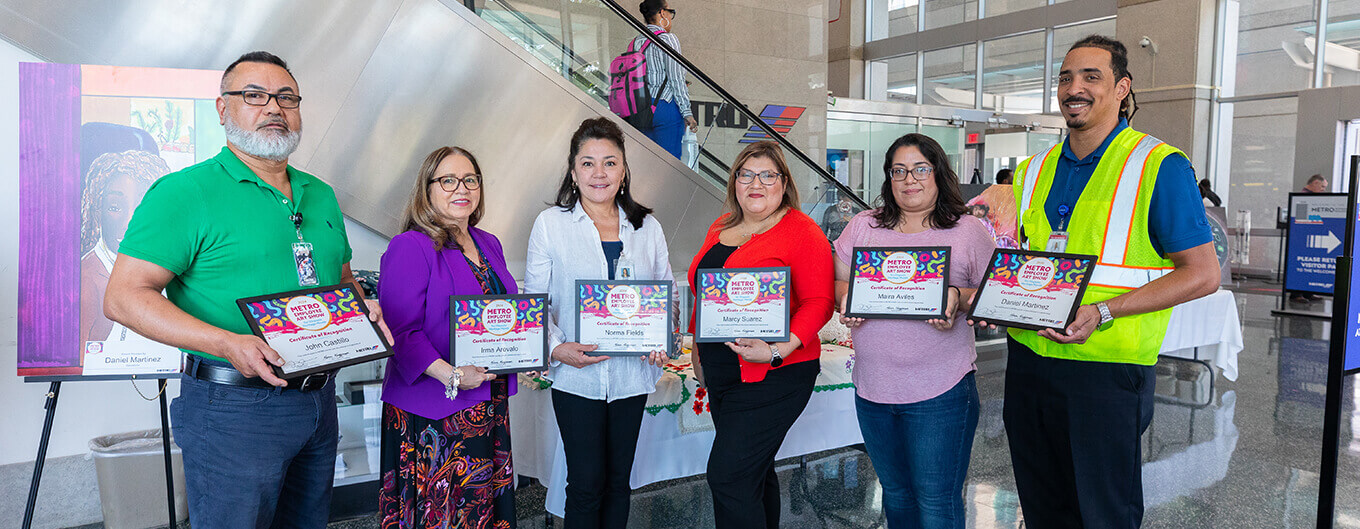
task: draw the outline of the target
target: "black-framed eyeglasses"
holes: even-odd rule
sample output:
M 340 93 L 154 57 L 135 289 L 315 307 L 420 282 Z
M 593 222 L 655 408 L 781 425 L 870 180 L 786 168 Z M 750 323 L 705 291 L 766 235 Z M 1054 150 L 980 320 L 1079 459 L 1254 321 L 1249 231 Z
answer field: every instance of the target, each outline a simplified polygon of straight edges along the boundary
M 295 109 L 299 107 L 302 100 L 301 95 L 282 93 L 270 93 L 259 90 L 239 90 L 233 91 L 222 92 L 222 96 L 240 96 L 247 105 L 256 106 L 267 106 L 272 98 L 277 101 L 280 108 L 291 109 Z
M 904 181 L 909 173 L 918 181 L 923 181 L 932 177 L 934 172 L 934 168 L 930 166 L 918 166 L 910 169 L 903 167 L 893 167 L 889 173 L 893 181 L 899 182 Z
M 675 9 L 669 8 L 662 9 L 670 14 L 672 19 L 676 18 L 677 12 Z
M 763 171 L 758 173 L 744 169 L 739 171 L 736 177 L 737 182 L 743 184 L 752 184 L 758 177 L 762 184 L 767 186 L 777 184 L 783 176 L 781 173 L 773 171 Z
M 430 183 L 438 183 L 443 190 L 450 193 L 455 192 L 460 185 L 470 191 L 476 190 L 480 188 L 481 180 L 481 175 L 477 174 L 469 174 L 461 177 L 447 176 L 432 179 Z

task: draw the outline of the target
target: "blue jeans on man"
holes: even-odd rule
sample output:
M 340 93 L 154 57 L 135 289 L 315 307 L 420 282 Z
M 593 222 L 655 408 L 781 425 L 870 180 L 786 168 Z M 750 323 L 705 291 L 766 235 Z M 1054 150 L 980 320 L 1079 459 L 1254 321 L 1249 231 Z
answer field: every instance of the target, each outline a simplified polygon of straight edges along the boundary
M 182 375 L 180 396 L 174 399 L 170 407 L 175 442 L 182 448 L 190 520 L 195 529 L 216 528 L 325 528 L 329 517 L 338 440 L 338 426 L 334 382 L 312 392 L 235 386 L 203 381 Z M 230 365 L 220 362 L 204 361 L 216 365 Z
M 856 396 L 856 412 L 865 444 L 883 491 L 883 504 L 889 529 L 915 528 L 930 529 L 961 529 L 966 525 L 963 490 L 979 415 L 979 402 L 974 373 L 970 371 L 952 388 L 934 398 L 910 404 L 890 404 L 876 403 Z

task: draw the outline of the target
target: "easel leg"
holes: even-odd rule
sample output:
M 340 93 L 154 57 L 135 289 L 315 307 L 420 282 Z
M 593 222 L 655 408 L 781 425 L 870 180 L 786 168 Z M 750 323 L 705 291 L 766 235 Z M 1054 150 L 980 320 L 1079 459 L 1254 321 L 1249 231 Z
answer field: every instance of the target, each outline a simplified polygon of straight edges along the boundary
M 23 522 L 22 529 L 30 529 L 32 524 L 41 476 L 44 465 L 57 403 L 61 382 L 53 381 L 50 385 L 45 403 L 46 415 L 29 490 Z
M 171 444 L 171 435 L 168 416 L 167 398 L 165 393 L 167 383 L 165 379 L 159 379 L 159 394 L 162 437 L 165 470 L 168 518 L 168 527 L 175 528 L 177 520 L 173 471 L 173 464 Z

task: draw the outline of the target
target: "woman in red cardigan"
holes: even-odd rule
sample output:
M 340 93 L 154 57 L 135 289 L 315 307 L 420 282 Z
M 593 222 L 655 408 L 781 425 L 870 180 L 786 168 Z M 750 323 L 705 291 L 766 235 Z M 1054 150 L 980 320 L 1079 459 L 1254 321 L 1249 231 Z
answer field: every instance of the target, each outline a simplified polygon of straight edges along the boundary
M 769 141 L 750 144 L 736 157 L 727 185 L 726 213 L 714 222 L 689 269 L 689 283 L 693 291 L 696 269 L 790 266 L 791 270 L 790 322 L 791 338 L 788 342 L 771 343 L 745 337 L 725 344 L 697 344 L 695 364 L 701 369 L 716 430 L 706 475 L 712 492 L 717 528 L 775 528 L 779 526 L 779 488 L 774 467 L 775 455 L 789 429 L 809 402 L 820 366 L 818 332 L 832 316 L 834 277 L 831 245 L 814 221 L 799 210 L 798 192 L 779 145 Z

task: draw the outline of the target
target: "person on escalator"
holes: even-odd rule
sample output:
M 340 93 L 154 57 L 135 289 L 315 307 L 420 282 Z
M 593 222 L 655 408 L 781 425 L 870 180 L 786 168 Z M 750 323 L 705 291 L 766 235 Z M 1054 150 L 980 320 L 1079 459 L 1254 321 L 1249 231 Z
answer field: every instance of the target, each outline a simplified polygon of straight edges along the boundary
M 647 46 L 644 52 L 647 64 L 647 89 L 654 97 L 652 126 L 642 132 L 677 158 L 681 158 L 684 130 L 697 131 L 697 122 L 692 114 L 690 99 L 685 77 L 685 71 L 680 63 L 669 56 L 659 46 Z M 646 0 L 641 2 L 639 8 L 649 30 L 662 41 L 677 52 L 681 51 L 679 39 L 671 32 L 672 24 L 677 12 L 671 8 L 667 0 Z M 635 39 L 634 46 L 641 46 L 646 37 L 640 36 Z

